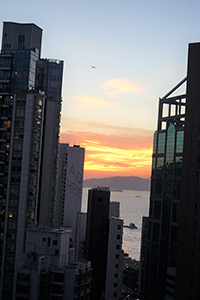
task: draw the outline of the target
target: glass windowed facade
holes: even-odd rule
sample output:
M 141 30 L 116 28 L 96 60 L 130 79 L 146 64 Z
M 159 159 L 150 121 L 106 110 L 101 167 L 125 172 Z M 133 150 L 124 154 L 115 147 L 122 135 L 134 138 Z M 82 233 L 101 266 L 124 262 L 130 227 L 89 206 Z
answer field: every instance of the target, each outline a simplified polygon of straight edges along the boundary
M 140 278 L 143 278 L 140 283 L 140 295 L 146 300 L 164 299 L 166 295 L 166 281 L 168 268 L 176 268 L 176 260 L 178 236 L 179 209 L 180 205 L 180 195 L 183 155 L 184 133 L 184 115 L 179 113 L 181 111 L 180 107 L 185 105 L 185 95 L 171 98 L 167 96 L 160 100 L 159 109 L 159 113 L 158 128 L 154 135 L 152 165 L 151 187 L 150 198 L 150 205 L 148 223 L 145 221 L 144 226 L 146 226 L 148 234 L 143 237 L 142 245 L 148 245 L 145 249 L 141 249 L 141 262 Z

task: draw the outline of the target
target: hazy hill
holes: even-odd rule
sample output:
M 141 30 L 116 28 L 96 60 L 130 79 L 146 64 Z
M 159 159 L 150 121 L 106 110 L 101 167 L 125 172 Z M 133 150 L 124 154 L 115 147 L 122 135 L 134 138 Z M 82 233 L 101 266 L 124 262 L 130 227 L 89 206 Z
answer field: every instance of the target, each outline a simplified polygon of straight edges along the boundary
M 84 180 L 83 185 L 83 187 L 91 187 L 101 186 L 108 187 L 112 189 L 132 190 L 149 191 L 150 189 L 150 181 L 149 179 L 145 179 L 138 177 L 133 176 L 127 177 L 115 176 L 117 177 L 100 178 L 96 178 L 88 179 Z

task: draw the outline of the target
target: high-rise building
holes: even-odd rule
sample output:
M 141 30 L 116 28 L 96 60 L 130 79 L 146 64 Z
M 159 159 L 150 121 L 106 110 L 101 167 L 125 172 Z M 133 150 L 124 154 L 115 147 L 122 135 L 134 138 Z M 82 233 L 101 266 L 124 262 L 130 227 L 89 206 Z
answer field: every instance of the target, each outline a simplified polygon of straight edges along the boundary
M 41 59 L 37 62 L 36 79 L 36 89 L 39 91 L 44 91 L 46 98 L 45 105 L 44 132 L 42 144 L 42 161 L 41 176 L 38 211 L 38 224 L 55 227 L 55 217 L 56 179 L 57 169 L 58 147 L 59 136 L 60 128 L 61 100 L 63 65 L 63 61 L 52 59 Z
M 91 298 L 95 300 L 105 299 L 119 299 L 121 295 L 122 281 L 123 254 L 122 247 L 123 220 L 119 218 L 119 203 L 114 202 L 110 202 L 110 193 L 109 188 L 101 188 L 99 187 L 89 190 L 88 199 L 87 221 L 86 230 L 86 259 L 91 261 L 91 266 L 93 271 L 92 276 L 92 283 Z
M 37 65 L 39 64 L 41 45 L 42 29 L 34 24 L 21 24 L 10 22 L 4 22 L 2 41 L 2 50 L 0 54 L 0 110 L 1 114 L 0 139 L 0 230 L 0 299 L 15 299 L 17 271 L 25 257 L 24 252 L 26 236 L 26 228 L 30 225 L 37 224 L 40 217 L 40 207 L 42 207 L 41 190 L 41 185 L 44 183 L 43 176 L 46 166 L 42 161 L 47 145 L 56 148 L 56 143 L 59 125 L 59 109 L 55 109 L 55 112 L 50 112 L 52 108 L 48 104 L 51 100 L 50 94 L 52 86 L 57 90 L 61 91 L 62 68 L 59 68 L 59 75 L 57 79 L 48 80 L 51 84 L 44 89 L 38 87 L 43 85 L 36 83 Z M 55 154 L 53 150 L 48 157 L 51 162 L 53 161 L 56 167 Z M 52 97 L 53 101 L 60 107 L 60 100 L 57 93 L 57 97 Z M 50 123 L 48 120 L 50 113 L 55 127 L 49 129 Z M 46 67 L 44 78 L 50 77 L 50 71 Z M 44 61 L 54 69 L 54 62 Z M 48 142 L 47 135 L 53 135 L 52 141 Z M 53 180 L 48 180 L 50 186 L 53 186 Z M 51 170 L 56 169 L 51 166 Z
M 200 43 L 189 44 L 188 65 L 187 77 L 159 101 L 158 128 L 154 135 L 150 202 L 149 217 L 144 219 L 144 223 L 143 238 L 141 250 L 140 291 L 141 296 L 146 300 L 175 299 L 175 300 L 184 299 L 200 299 L 199 280 L 200 280 L 199 253 L 199 238 L 200 234 L 199 229 L 199 202 L 200 198 L 199 187 L 200 153 L 199 149 L 200 141 L 200 91 L 199 87 L 200 71 Z M 186 81 L 186 94 L 177 95 L 177 91 Z
M 67 144 L 62 144 L 62 142 L 59 146 L 58 172 L 57 178 L 56 199 L 56 204 L 55 211 L 56 209 L 55 220 L 55 224 L 58 229 L 60 226 L 69 227 L 72 229 L 72 238 L 74 241 L 75 235 L 77 217 L 77 213 L 81 212 L 82 193 L 83 177 L 83 173 L 84 159 L 85 149 L 75 145 L 76 146 L 71 147 Z

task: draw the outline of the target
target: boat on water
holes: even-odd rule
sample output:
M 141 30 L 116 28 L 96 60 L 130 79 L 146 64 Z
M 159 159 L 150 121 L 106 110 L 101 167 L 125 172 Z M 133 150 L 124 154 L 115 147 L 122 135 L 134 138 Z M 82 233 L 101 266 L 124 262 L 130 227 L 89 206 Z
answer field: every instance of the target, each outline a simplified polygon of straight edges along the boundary
M 140 195 L 136 195 L 135 197 L 142 197 Z
M 123 227 L 133 229 L 137 229 L 137 226 L 133 223 L 128 224 L 130 225 L 123 225 Z

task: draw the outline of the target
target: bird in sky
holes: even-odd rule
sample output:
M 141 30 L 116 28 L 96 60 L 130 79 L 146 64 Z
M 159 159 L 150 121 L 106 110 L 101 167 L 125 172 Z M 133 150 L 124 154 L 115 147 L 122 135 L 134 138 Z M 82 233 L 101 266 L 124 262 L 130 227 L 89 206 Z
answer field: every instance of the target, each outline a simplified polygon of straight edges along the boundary
M 95 68 L 97 67 L 93 65 L 90 67 Z

